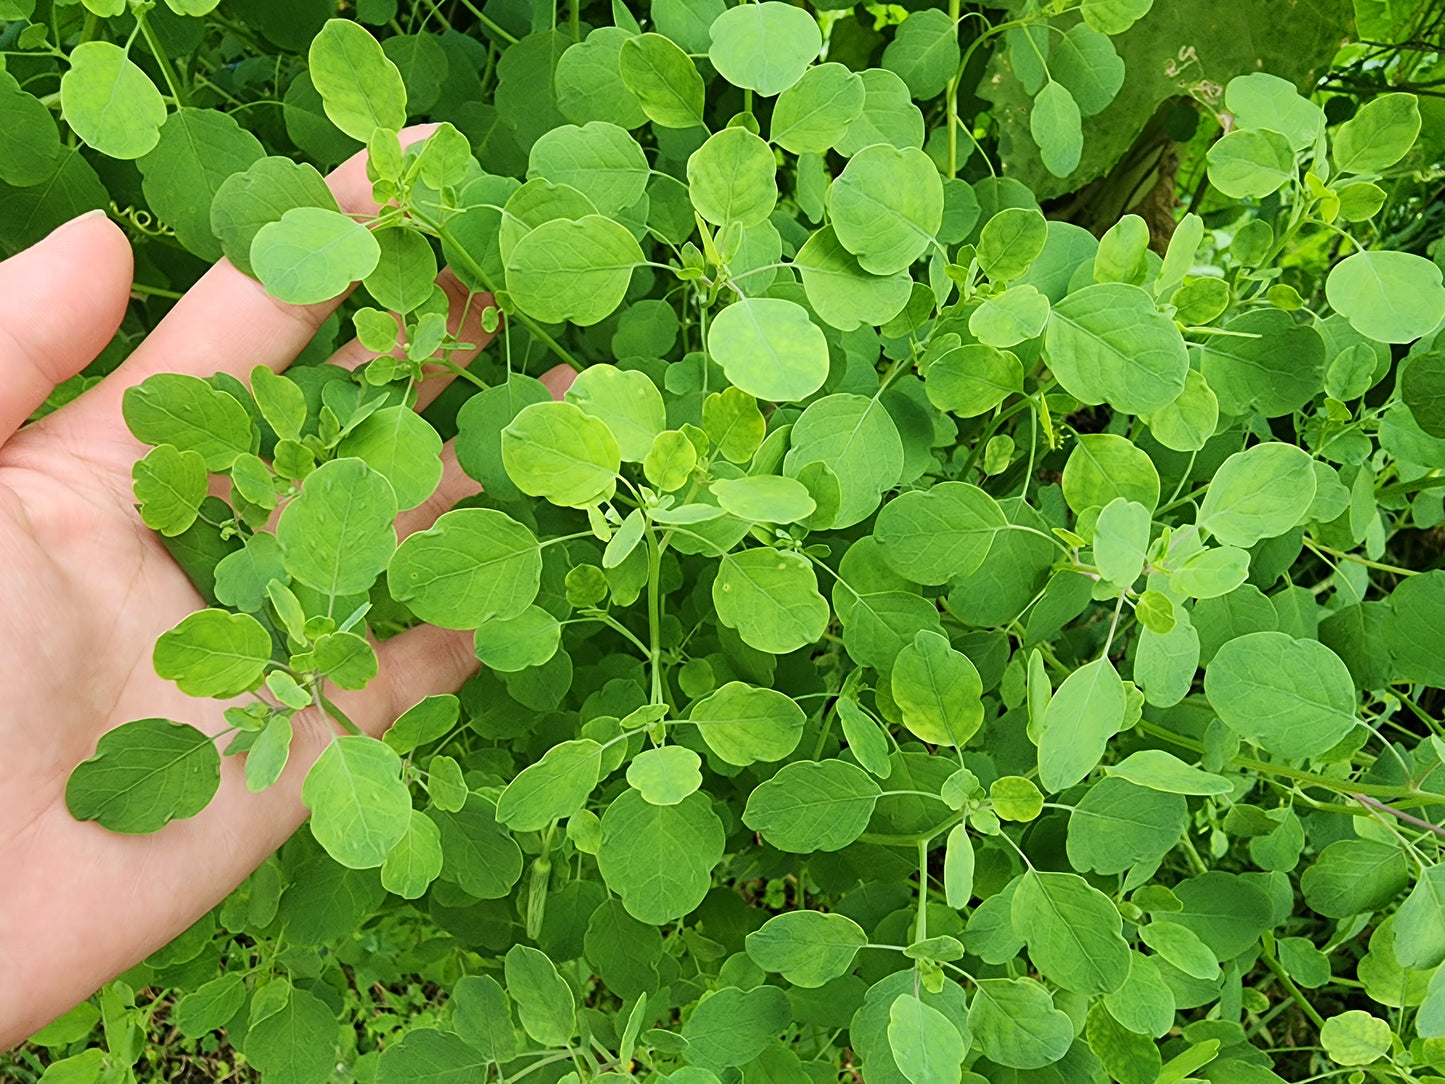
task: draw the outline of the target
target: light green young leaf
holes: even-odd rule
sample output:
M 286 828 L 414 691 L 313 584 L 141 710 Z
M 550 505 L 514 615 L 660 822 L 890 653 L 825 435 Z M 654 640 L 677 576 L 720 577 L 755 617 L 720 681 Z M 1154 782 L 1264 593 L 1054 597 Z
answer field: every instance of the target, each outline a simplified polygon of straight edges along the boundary
M 1207 155 L 1208 175 L 1211 184 L 1223 194 L 1234 199 L 1260 199 L 1275 192 L 1295 176 L 1297 169 L 1294 153 L 1287 138 L 1279 133 L 1268 129 L 1237 129 L 1224 136 L 1210 148 Z
M 718 619 L 727 627 L 737 629 L 744 642 L 761 651 L 782 654 L 818 641 L 825 629 L 831 611 L 818 590 L 816 574 L 808 561 L 795 553 L 759 547 L 724 556 L 711 592 Z
M 832 526 L 838 530 L 860 522 L 877 508 L 882 493 L 898 483 L 904 464 L 903 446 L 897 427 L 881 400 L 848 393 L 833 393 L 812 402 L 794 424 L 790 436 L 791 445 L 783 462 L 783 474 L 796 478 L 809 463 L 820 462 L 827 466 L 839 480 L 841 503 Z
M 816 20 L 808 11 L 776 0 L 730 8 L 714 19 L 709 31 L 711 42 L 709 57 L 720 74 L 734 86 L 755 91 L 765 96 L 774 96 L 798 82 L 807 67 L 822 49 L 822 35 Z
M 736 479 L 719 478 L 713 481 L 710 488 L 719 505 L 727 512 L 741 519 L 755 523 L 787 524 L 806 519 L 818 508 L 805 485 L 796 479 L 770 475 L 757 475 Z
M 206 609 L 191 614 L 158 638 L 153 653 L 153 663 L 159 677 L 176 682 L 181 691 L 191 696 L 229 699 L 258 685 L 272 652 L 271 638 L 262 624 L 248 614 L 233 614 L 221 609 Z
M 648 33 L 630 38 L 621 45 L 619 55 L 619 72 L 624 87 L 634 95 L 647 117 L 663 128 L 690 129 L 702 125 L 705 94 L 704 83 L 693 62 L 683 50 L 662 34 Z
M 566 402 L 576 405 L 585 413 L 602 421 L 616 440 L 622 460 L 633 462 L 641 462 L 651 449 L 655 439 L 667 426 L 666 411 L 662 396 L 657 387 L 644 373 L 634 370 L 621 370 L 611 364 L 591 365 L 578 375 L 566 393 Z
M 193 451 L 201 455 L 209 472 L 229 469 L 239 455 L 255 452 L 259 438 L 249 415 L 236 399 L 196 377 L 177 373 L 158 373 L 127 389 L 122 400 L 122 415 L 132 434 L 143 443 L 159 446 L 169 444 L 181 452 Z
M 602 816 L 602 838 L 596 861 L 606 885 L 621 896 L 628 913 L 643 922 L 658 925 L 671 922 L 692 911 L 703 900 L 711 884 L 711 872 L 724 855 L 724 828 L 705 794 L 693 793 L 675 805 L 652 805 L 637 791 L 628 789 L 614 799 Z
M 838 759 L 792 762 L 751 792 L 742 820 L 780 850 L 799 854 L 838 850 L 853 842 L 865 830 L 881 789 L 863 769 Z
M 697 791 L 703 782 L 700 771 L 701 759 L 693 750 L 677 745 L 669 745 L 643 751 L 634 758 L 626 772 L 627 781 L 650 805 L 673 806 Z
M 1051 78 L 1036 96 L 1030 115 L 1030 132 L 1039 148 L 1041 159 L 1050 173 L 1057 177 L 1066 177 L 1078 167 L 1083 148 L 1083 134 L 1080 108 L 1068 88 Z
M 565 507 L 583 507 L 611 497 L 622 458 L 619 446 L 607 424 L 570 402 L 545 402 L 528 405 L 502 430 L 501 451 L 506 470 L 521 491 Z
M 1083 994 L 1107 993 L 1123 985 L 1130 967 L 1129 949 L 1121 934 L 1121 919 L 1114 903 L 1076 874 L 1029 871 L 1025 873 L 1012 900 L 1012 921 L 1015 932 L 1026 940 L 1032 960 L 1043 974 L 1066 989 Z
M 311 42 L 308 52 L 308 63 L 311 79 L 321 97 L 326 114 L 341 132 L 365 143 L 377 127 L 399 131 L 406 123 L 406 90 L 398 67 L 388 58 L 375 38 L 358 23 L 341 19 L 330 19 Z
M 1396 92 L 1374 96 L 1363 104 L 1353 117 L 1340 126 L 1333 140 L 1332 155 L 1342 173 L 1376 173 L 1398 162 L 1412 147 L 1421 129 L 1422 121 L 1415 94 Z
M 333 739 L 309 770 L 302 788 L 302 800 L 312 812 L 311 831 L 335 861 L 354 870 L 382 866 L 388 852 L 406 835 L 413 810 L 409 790 L 401 778 L 401 760 L 396 753 L 381 741 L 365 736 L 342 735 Z
M 194 450 L 180 451 L 170 445 L 159 445 L 132 466 L 133 489 L 140 506 L 140 516 L 146 526 L 168 537 L 173 537 L 187 530 L 195 521 L 201 504 L 207 494 L 208 478 L 204 456 Z
M 855 256 L 863 270 L 882 276 L 904 271 L 927 250 L 943 221 L 943 185 L 936 166 L 921 150 L 877 144 L 856 152 L 830 190 L 831 223 L 842 246 Z
M 745 227 L 757 225 L 767 219 L 777 201 L 776 167 L 773 152 L 763 140 L 744 127 L 727 127 L 713 135 L 688 158 L 687 167 L 690 198 L 699 215 L 705 220 L 720 227 L 735 223 Z
M 1331 270 L 1326 281 L 1326 296 L 1332 308 L 1346 317 L 1354 328 L 1367 338 L 1386 343 L 1408 343 L 1433 330 L 1445 317 L 1445 288 L 1440 267 L 1425 258 L 1411 253 L 1391 251 L 1360 251 L 1342 260 Z
M 497 510 L 469 508 L 444 513 L 430 529 L 409 535 L 388 563 L 387 580 L 392 597 L 405 604 L 421 619 L 445 628 L 462 629 L 476 628 L 490 619 L 507 620 L 518 616 L 530 606 L 539 589 L 542 561 L 540 546 L 529 530 Z
M 985 1056 L 997 1064 L 1024 1070 L 1041 1068 L 1062 1059 L 1074 1040 L 1074 1027 L 1068 1015 L 1055 1007 L 1044 985 L 1030 978 L 979 980 L 969 1014 L 970 1032 Z
M 418 506 L 434 492 L 442 476 L 442 440 L 432 426 L 411 408 L 404 406 L 379 408 L 359 423 L 337 446 L 337 456 L 360 459 L 389 482 L 395 492 L 398 508 L 404 510 Z
M 61 78 L 60 99 L 62 116 L 84 143 L 109 157 L 125 160 L 140 158 L 157 146 L 167 111 L 162 96 L 145 72 L 128 58 L 123 48 L 108 41 L 90 40 L 77 45 L 70 53 L 70 67 Z
M 720 364 L 732 384 L 757 399 L 776 402 L 800 401 L 817 391 L 827 377 L 829 364 L 827 343 L 822 331 L 810 320 L 804 307 L 783 298 L 743 298 L 723 309 L 709 324 L 707 340 L 710 354 Z
M 852 920 L 842 915 L 805 910 L 776 915 L 746 937 L 746 950 L 749 957 L 764 970 L 781 973 L 788 982 L 798 986 L 817 988 L 851 970 L 857 952 L 868 940 L 864 930 Z
M 967 1041 L 945 1015 L 912 995 L 905 993 L 898 996 L 891 1005 L 887 1035 L 893 1057 L 910 1084 L 955 1084 L 967 1049 Z
M 1263 72 L 1252 72 L 1232 78 L 1225 88 L 1225 105 L 1234 116 L 1239 127 L 1246 129 L 1268 129 L 1284 135 L 1295 151 L 1308 152 L 1324 129 L 1325 115 L 1321 108 L 1299 93 L 1291 81 Z
M 601 745 L 590 739 L 584 738 L 555 745 L 516 776 L 503 792 L 497 803 L 497 819 L 515 831 L 537 831 L 545 828 L 552 822 L 570 816 L 583 806 L 599 778 L 601 767 Z
M 435 823 L 423 811 L 412 809 L 406 834 L 386 855 L 381 870 L 381 882 L 387 890 L 405 899 L 419 899 L 439 875 L 443 864 L 440 832 Z
M 331 597 L 366 592 L 397 549 L 394 522 L 397 514 L 396 496 L 389 481 L 358 458 L 344 458 L 325 463 L 306 478 L 301 495 L 285 507 L 275 531 L 283 549 L 286 568 L 293 578 Z
M 365 279 L 378 265 L 382 252 L 374 235 L 362 224 L 339 212 L 311 205 L 289 208 L 278 220 L 262 226 L 253 237 L 249 257 L 255 274 L 271 294 L 282 301 L 299 305 L 321 303 L 346 291 L 354 281 Z
M 1108 659 L 1102 657 L 1072 672 L 1054 693 L 1044 713 L 1039 730 L 1039 779 L 1046 791 L 1057 792 L 1080 781 L 1099 763 L 1108 741 L 1125 722 L 1126 696 L 1122 680 Z
M 929 744 L 962 747 L 983 723 L 982 683 L 977 670 L 967 656 L 953 649 L 946 638 L 930 630 L 922 630 L 897 654 L 890 679 L 892 696 L 901 711 L 904 725 L 917 736 Z
M 1149 508 L 1118 496 L 1100 511 L 1095 527 L 1093 548 L 1096 565 L 1106 580 L 1122 587 L 1130 587 L 1142 572 L 1147 553 L 1151 523 Z
M 1228 545 L 1248 549 L 1260 540 L 1284 534 L 1300 521 L 1314 499 L 1316 480 L 1309 453 L 1293 445 L 1270 441 L 1231 455 L 1217 470 L 1201 505 L 1198 523 Z

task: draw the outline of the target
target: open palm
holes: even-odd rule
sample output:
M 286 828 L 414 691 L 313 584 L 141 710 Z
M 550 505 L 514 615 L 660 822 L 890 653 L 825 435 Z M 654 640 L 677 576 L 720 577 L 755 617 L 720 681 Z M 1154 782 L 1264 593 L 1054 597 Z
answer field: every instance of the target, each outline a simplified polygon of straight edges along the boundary
M 201 814 L 149 836 L 123 836 L 71 818 L 63 798 L 67 777 L 107 730 L 136 718 L 163 717 L 190 723 L 211 734 L 224 730 L 222 702 L 191 699 L 154 674 L 150 653 L 158 636 L 205 602 L 138 515 L 131 492 L 131 466 L 144 450 L 125 428 L 120 409 L 123 391 L 154 372 L 229 373 L 243 379 L 257 363 L 284 370 L 336 305 L 284 306 L 224 261 L 211 270 L 114 374 L 74 402 L 31 426 L 18 428 L 57 383 L 82 369 L 110 339 L 124 314 L 131 285 L 131 253 L 122 232 L 101 216 L 76 221 L 0 267 L 0 592 L 5 620 L 0 666 L 0 1050 L 14 1044 L 168 941 L 218 902 L 293 832 L 306 814 L 299 795 L 304 772 L 334 733 L 328 721 L 300 713 L 289 767 L 276 786 L 259 795 L 249 793 L 234 758 L 224 764 L 219 794 Z M 336 701 L 361 728 L 377 735 L 405 708 L 428 694 L 453 690 L 476 666 L 467 635 L 423 625 L 379 645 L 380 674 L 363 693 L 339 694 Z M 447 448 L 443 479 L 432 498 L 397 523 L 400 534 L 423 528 L 461 497 L 476 490 Z M 365 208 L 369 189 L 361 159 L 352 159 L 328 179 L 344 209 Z M 466 342 L 485 341 L 465 289 L 444 273 L 440 283 L 453 297 L 452 325 Z M 352 368 L 370 356 L 352 342 L 332 360 Z M 421 386 L 421 403 L 433 399 L 445 381 L 439 377 Z

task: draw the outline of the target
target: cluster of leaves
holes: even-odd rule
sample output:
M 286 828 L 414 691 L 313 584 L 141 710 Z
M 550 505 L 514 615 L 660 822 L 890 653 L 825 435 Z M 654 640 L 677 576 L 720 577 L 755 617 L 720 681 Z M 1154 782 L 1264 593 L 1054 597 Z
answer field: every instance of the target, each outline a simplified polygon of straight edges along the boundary
M 313 167 L 265 150 L 228 112 L 183 104 L 199 84 L 229 97 L 245 85 L 171 63 L 149 4 L 88 1 L 78 44 L 61 32 L 75 6 L 4 33 L 63 72 L 56 101 L 75 141 L 64 149 L 46 103 L 4 86 L 18 122 L 0 140 L 5 199 L 37 222 L 90 191 L 93 152 L 135 162 L 151 208 L 196 258 L 227 257 L 288 303 L 320 302 L 362 282 L 347 316 L 374 359 L 355 372 L 313 363 L 236 380 L 156 375 L 125 395 L 125 421 L 151 451 L 134 467 L 137 504 L 212 604 L 160 637 L 154 665 L 188 694 L 231 701 L 224 735 L 150 718 L 114 729 L 69 780 L 70 809 L 117 832 L 148 832 L 205 808 L 219 784 L 222 747 L 259 792 L 286 767 L 297 711 L 322 713 L 343 727 L 305 777 L 310 825 L 178 941 L 37 1038 L 67 1056 L 48 1071 L 71 1081 L 129 1072 L 145 1017 L 136 986 L 182 989 L 170 1019 L 190 1039 L 221 1029 L 269 1084 L 323 1081 L 580 1080 L 893 1082 L 1278 1080 L 1325 1072 L 1422 1083 L 1445 1065 L 1445 863 L 1441 863 L 1445 585 L 1437 537 L 1445 478 L 1445 286 L 1428 258 L 1362 245 L 1397 173 L 1419 169 L 1417 99 L 1386 93 L 1343 122 L 1243 56 L 1216 95 L 1230 127 L 1203 159 L 1220 229 L 1188 213 L 1156 254 L 1143 219 L 1126 215 L 1102 236 L 1044 216 L 1029 185 L 994 170 L 987 149 L 1028 138 L 1054 181 L 1088 168 L 1084 121 L 1109 109 L 1138 50 L 1167 36 L 1181 5 L 1087 0 L 1077 9 L 886 9 L 841 20 L 777 1 L 655 0 L 645 19 L 619 2 L 558 30 L 553 9 L 476 11 L 488 48 L 455 31 L 374 37 L 358 23 L 276 6 L 171 3 L 172 15 L 306 52 L 281 109 L 290 141 L 323 163 L 364 144 L 378 212 L 343 214 Z M 355 732 L 327 689 L 362 689 L 378 670 L 370 641 L 416 621 L 472 631 L 483 670 L 458 693 L 415 704 L 380 741 Z M 417 414 L 415 383 L 458 348 L 435 278 L 441 264 L 492 299 L 502 345 L 458 380 L 450 413 Z M 409 976 L 432 985 L 434 1004 L 357 1040 L 353 992 Z M 395 520 L 435 492 L 451 434 L 461 466 L 485 489 L 398 544 Z M 98 17 L 133 20 L 172 95 L 96 30 Z M 560 357 L 581 371 L 559 402 L 528 372 Z M 444 87 L 486 64 L 484 93 L 439 107 Z M 968 116 L 969 72 L 1000 96 L 997 112 Z M 410 116 L 444 117 L 417 145 L 397 138 Z M 1029 101 L 1020 127 L 1002 101 L 1016 82 Z M 395 11 L 363 2 L 359 17 L 382 26 Z M 101 1018 L 109 1051 L 84 1047 Z

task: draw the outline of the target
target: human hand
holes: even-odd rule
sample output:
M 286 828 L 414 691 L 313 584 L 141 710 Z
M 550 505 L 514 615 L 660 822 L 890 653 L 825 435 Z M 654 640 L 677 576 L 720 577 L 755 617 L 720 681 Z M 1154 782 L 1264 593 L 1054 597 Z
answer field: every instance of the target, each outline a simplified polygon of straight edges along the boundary
M 297 714 L 289 764 L 279 783 L 259 795 L 247 791 L 239 758 L 226 758 L 219 793 L 201 814 L 146 836 L 119 835 L 70 816 L 64 797 L 67 777 L 106 731 L 134 718 L 165 717 L 220 733 L 226 703 L 191 698 L 155 675 L 150 655 L 157 636 L 206 603 L 134 509 L 130 468 L 144 451 L 121 420 L 123 390 L 158 372 L 229 373 L 243 380 L 257 363 L 283 371 L 340 301 L 304 307 L 282 304 L 225 261 L 212 268 L 116 372 L 75 401 L 25 429 L 18 428 L 58 383 L 80 371 L 108 342 L 125 314 L 133 262 L 124 234 L 103 216 L 73 220 L 39 244 L 0 265 L 0 599 L 4 599 L 9 638 L 0 656 L 0 763 L 0 1050 L 13 1045 L 167 942 L 220 901 L 293 832 L 307 815 L 299 794 L 307 769 L 334 734 L 330 723 L 311 712 Z M 477 666 L 468 634 L 422 625 L 378 645 L 380 674 L 362 693 L 336 693 L 336 702 L 363 731 L 378 736 L 405 709 L 427 695 L 454 690 Z M 398 519 L 400 536 L 425 528 L 459 499 L 477 491 L 447 446 L 442 479 L 431 499 Z M 484 302 L 445 272 L 438 281 L 452 299 L 450 329 L 479 349 L 491 338 L 479 325 Z M 328 180 L 343 210 L 372 210 L 363 152 L 337 169 Z M 331 361 L 352 369 L 373 356 L 351 341 Z M 448 380 L 440 375 L 420 384 L 418 408 L 433 400 Z M 543 378 L 559 395 L 571 371 L 555 370 Z M 424 137 L 430 126 L 403 131 L 403 142 Z

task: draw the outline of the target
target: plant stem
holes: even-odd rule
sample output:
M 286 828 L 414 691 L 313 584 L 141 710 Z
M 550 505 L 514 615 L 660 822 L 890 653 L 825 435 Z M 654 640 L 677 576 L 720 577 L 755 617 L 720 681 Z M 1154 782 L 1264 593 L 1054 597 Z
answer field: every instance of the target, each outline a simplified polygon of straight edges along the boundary
M 188 99 L 181 89 L 172 64 L 147 20 L 145 7 L 133 4 L 131 9 L 140 31 L 159 66 L 166 83 L 178 107 L 188 106 Z
M 1373 561 L 1317 542 L 1305 535 L 1303 543 L 1318 555 L 1328 555 L 1338 560 L 1346 560 L 1376 570 L 1404 576 L 1413 576 L 1419 574 L 1415 570 Z
M 957 88 L 962 75 L 961 66 L 949 81 L 945 89 L 946 103 L 948 152 L 946 176 L 951 179 L 956 177 L 957 167 Z M 957 34 L 960 20 L 961 0 L 949 0 L 949 15 L 954 25 L 954 34 Z
M 1266 934 L 1264 940 L 1264 950 L 1261 954 L 1261 958 L 1268 968 L 1273 973 L 1296 1003 L 1317 1028 L 1324 1025 L 1324 1019 L 1302 993 L 1275 956 L 1272 935 Z
M 651 704 L 664 703 L 661 670 L 661 647 L 660 643 L 662 610 L 660 587 L 660 564 L 661 552 L 650 526 L 647 530 L 647 540 L 649 564 L 648 579 L 648 602 L 650 634 Z

